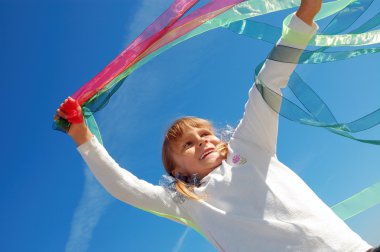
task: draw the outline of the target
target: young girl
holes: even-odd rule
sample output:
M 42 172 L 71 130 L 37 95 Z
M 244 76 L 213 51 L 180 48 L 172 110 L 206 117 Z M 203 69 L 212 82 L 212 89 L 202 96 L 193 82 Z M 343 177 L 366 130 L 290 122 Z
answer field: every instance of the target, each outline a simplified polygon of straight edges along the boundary
M 73 123 L 67 132 L 78 145 L 78 149 L 91 170 L 103 186 L 115 197 L 133 206 L 169 216 L 174 219 L 189 223 L 204 234 L 213 245 L 221 251 L 344 251 L 361 252 L 370 251 L 371 247 L 355 233 L 323 203 L 299 177 L 276 158 L 276 146 L 278 126 L 278 114 L 267 105 L 257 87 L 253 86 L 249 92 L 249 97 L 243 117 L 228 143 L 221 142 L 215 135 L 211 123 L 204 119 L 189 117 L 182 118 L 174 122 L 165 136 L 162 152 L 163 162 L 168 175 L 172 177 L 175 185 L 167 188 L 153 185 L 139 179 L 118 165 L 91 133 L 83 122 L 79 105 L 69 108 L 75 101 L 68 97 L 58 110 L 55 119 L 61 117 Z M 312 20 L 321 7 L 322 0 L 303 0 L 300 7 L 288 26 L 299 33 L 302 37 L 299 41 L 308 41 L 319 27 Z M 278 93 L 286 84 L 296 65 L 267 59 L 258 76 L 258 81 Z M 281 38 L 274 50 L 274 53 L 283 47 L 294 48 L 292 57 L 298 57 L 307 44 L 290 45 L 286 38 Z M 68 117 L 73 111 L 78 112 L 78 116 Z

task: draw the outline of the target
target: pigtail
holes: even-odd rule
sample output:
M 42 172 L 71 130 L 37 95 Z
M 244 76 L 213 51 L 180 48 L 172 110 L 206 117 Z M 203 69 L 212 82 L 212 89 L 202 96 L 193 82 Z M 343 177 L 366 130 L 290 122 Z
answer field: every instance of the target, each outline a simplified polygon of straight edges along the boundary
M 177 178 L 175 182 L 175 187 L 177 192 L 178 192 L 184 196 L 188 199 L 193 200 L 201 200 L 205 198 L 201 196 L 196 194 L 194 191 L 195 185 L 191 185 L 182 181 L 181 180 Z

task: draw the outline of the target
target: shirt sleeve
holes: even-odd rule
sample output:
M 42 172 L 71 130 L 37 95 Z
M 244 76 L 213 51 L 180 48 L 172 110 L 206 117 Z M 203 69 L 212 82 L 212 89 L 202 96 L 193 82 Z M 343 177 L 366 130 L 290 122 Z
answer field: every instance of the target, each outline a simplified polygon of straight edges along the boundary
M 286 38 L 286 35 L 281 38 L 276 45 L 269 56 L 264 63 L 257 77 L 260 82 L 268 88 L 278 94 L 281 94 L 281 88 L 286 87 L 288 81 L 304 48 L 306 47 L 308 42 L 319 28 L 315 23 L 311 26 L 305 23 L 294 14 L 288 26 L 290 30 L 295 32 L 300 39 L 296 41 L 302 41 L 301 43 L 293 44 L 289 41 L 294 40 L 294 32 L 291 40 Z M 245 111 L 242 119 L 238 125 L 231 141 L 232 146 L 233 139 L 237 139 L 248 144 L 254 144 L 265 151 L 272 155 L 276 154 L 276 149 L 278 129 L 278 113 L 273 110 L 264 100 L 256 84 L 249 90 L 249 99 L 245 106 Z M 283 53 L 285 47 L 286 53 Z
M 181 208 L 173 200 L 163 187 L 159 186 L 153 185 L 137 177 L 125 169 L 121 168 L 117 162 L 109 155 L 107 151 L 98 141 L 95 136 L 91 140 L 81 145 L 77 149 L 97 179 L 110 194 L 116 198 L 126 203 L 147 211 L 152 212 L 160 216 L 164 216 L 173 220 L 180 218 L 188 219 L 188 216 L 185 216 Z

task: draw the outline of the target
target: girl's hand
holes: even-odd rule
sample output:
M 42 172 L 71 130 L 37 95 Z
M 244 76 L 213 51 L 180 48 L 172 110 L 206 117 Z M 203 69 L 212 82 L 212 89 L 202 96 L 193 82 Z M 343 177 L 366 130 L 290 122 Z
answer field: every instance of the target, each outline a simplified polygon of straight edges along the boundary
M 69 97 L 60 105 L 59 110 L 58 108 L 54 117 L 54 120 L 58 120 L 62 118 L 70 122 L 70 127 L 65 129 L 67 133 L 71 136 L 78 146 L 90 140 L 93 136 L 92 134 L 86 125 L 83 118 L 82 110 L 78 103 L 73 98 Z
M 314 18 L 319 11 L 320 11 L 322 4 L 323 1 L 321 0 L 301 0 L 301 4 L 297 12 L 296 13 L 297 17 L 298 17 L 306 23 L 306 24 L 311 25 L 313 24 Z

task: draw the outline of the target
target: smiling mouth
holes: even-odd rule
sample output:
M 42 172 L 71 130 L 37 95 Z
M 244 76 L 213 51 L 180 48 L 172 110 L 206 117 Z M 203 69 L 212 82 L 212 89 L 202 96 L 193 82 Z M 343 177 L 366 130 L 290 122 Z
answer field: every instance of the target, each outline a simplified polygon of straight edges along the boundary
M 207 150 L 201 155 L 199 159 L 201 160 L 205 159 L 208 155 L 214 152 L 214 149 L 209 149 Z

